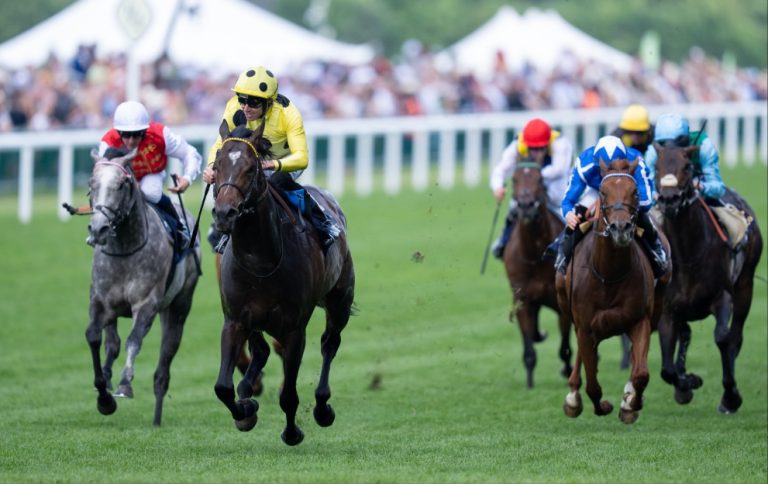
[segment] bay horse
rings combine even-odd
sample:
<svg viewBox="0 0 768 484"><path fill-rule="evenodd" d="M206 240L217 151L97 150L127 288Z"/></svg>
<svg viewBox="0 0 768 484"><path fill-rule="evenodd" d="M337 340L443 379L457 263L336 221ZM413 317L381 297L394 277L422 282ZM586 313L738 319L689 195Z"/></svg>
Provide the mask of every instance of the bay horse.
<svg viewBox="0 0 768 484"><path fill-rule="evenodd" d="M723 199L741 209L753 219L748 231L746 241L738 251L734 251L727 241L719 237L705 202L695 187L694 180L698 176L690 159L698 151L698 146L684 147L666 147L653 143L658 155L655 174L656 183L659 188L658 206L662 216L664 230L672 247L674 274L666 296L659 330L662 358L662 379L675 387L675 400L681 404L689 403L693 397L693 391L703 384L701 377L694 373L687 373L686 357L691 337L690 321L697 321L713 315L715 320L714 338L721 355L723 393L718 410L723 413L735 413L742 404L742 398L737 388L735 377L735 363L743 341L743 328L752 303L754 275L762 253L762 237L754 212L747 202L735 191L728 189Z"/></svg>
<svg viewBox="0 0 768 484"><path fill-rule="evenodd" d="M654 284L653 272L649 261L635 238L639 204L637 184L633 175L640 160L617 160L608 165L600 159L600 171L603 178L599 189L600 215L577 248L565 274L556 273L556 283L561 311L573 320L577 341L577 352L574 367L569 379L570 391L563 406L565 415L576 418L584 410L580 393L582 363L586 374L586 391L593 404L595 415L602 416L611 413L614 407L608 400L602 400L602 390L597 378L598 364L597 352L599 343L606 338L627 333L631 342L631 376L625 387L619 417L626 424L635 422L643 405L643 394L649 380L647 360L651 332L655 328L659 318L664 291L671 275L670 270ZM660 232L663 244L667 245Z"/></svg>
<svg viewBox="0 0 768 484"><path fill-rule="evenodd" d="M519 324L523 340L523 359L527 374L527 388L533 388L533 373L537 359L534 343L542 341L547 336L539 329L539 312L542 307L548 307L557 313L561 338L559 357L563 362L562 375L566 377L571 374L570 320L560 312L554 283L555 271L551 261L544 260L542 256L548 244L562 231L564 224L547 206L547 195L541 172L541 165L535 162L520 162L515 168L512 178L512 198L517 202L518 220L503 251L503 260L512 293L514 314Z"/></svg>
<svg viewBox="0 0 768 484"><path fill-rule="evenodd" d="M219 375L214 388L217 396L229 410L239 431L249 431L257 424L258 402L252 398L254 381L266 363L270 350L263 333L270 335L280 344L284 376L278 400L286 418L286 425L280 437L289 446L301 443L305 435L295 422L299 401L296 386L297 377L305 346L306 326L316 306L324 307L326 315L326 326L321 338L322 367L315 393L314 420L322 427L330 426L335 421L335 412L328 403L331 396L329 381L330 367L340 345L342 332L352 312L355 279L352 258L344 232L324 254L315 231L289 208L262 170L261 161L270 155L266 140L262 139L264 123L255 132L239 126L231 134L225 120L219 128L223 144L215 159L215 196L214 219L216 229L231 236L221 259L221 298L224 320L221 336L221 359ZM339 205L331 195L314 187L305 187L341 226L346 227L346 219ZM237 389L239 399L235 401L233 369L247 339L252 359Z"/></svg>
<svg viewBox="0 0 768 484"><path fill-rule="evenodd" d="M160 355L154 378L155 410L153 423L157 426L161 424L163 400L168 390L170 379L170 366L180 344L186 319L190 311L194 291L199 277L193 251L200 257L199 240L193 242L193 249L187 249L174 267L174 252L172 240L156 210L151 208L145 200L130 165L136 151L112 159L100 158L94 150L92 156L95 162L89 185L93 212L88 228L88 243L94 246L89 312L90 320L85 335L91 351L97 397L97 408L100 413L110 416L118 406L111 392L112 366L120 351L121 342L117 329L117 317L132 317L133 325L125 344L127 356L119 385L114 395L133 398L134 362L158 312L162 327ZM100 353L103 331L106 337L104 342L105 360L102 368ZM190 213L183 213L188 225L194 222Z"/></svg>

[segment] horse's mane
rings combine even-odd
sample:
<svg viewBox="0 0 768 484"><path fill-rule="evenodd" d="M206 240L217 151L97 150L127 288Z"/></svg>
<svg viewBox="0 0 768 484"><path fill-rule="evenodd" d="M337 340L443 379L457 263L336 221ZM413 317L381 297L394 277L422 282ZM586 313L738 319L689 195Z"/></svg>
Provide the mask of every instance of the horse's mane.
<svg viewBox="0 0 768 484"><path fill-rule="evenodd" d="M131 151L126 148L122 148L108 147L104 154L104 159L110 160L127 155Z"/></svg>
<svg viewBox="0 0 768 484"><path fill-rule="evenodd" d="M254 145L259 155L265 158L268 158L272 156L271 148L272 144L270 141L262 136L258 138L256 143ZM253 131L244 125L239 125L231 132L229 137L234 138L239 138L248 139L253 135Z"/></svg>

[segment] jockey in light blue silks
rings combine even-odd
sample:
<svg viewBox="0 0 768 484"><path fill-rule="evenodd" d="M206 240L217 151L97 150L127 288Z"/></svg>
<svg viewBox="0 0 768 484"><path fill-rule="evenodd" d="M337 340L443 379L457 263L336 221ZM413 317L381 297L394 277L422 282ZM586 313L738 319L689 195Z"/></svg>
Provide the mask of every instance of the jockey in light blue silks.
<svg viewBox="0 0 768 484"><path fill-rule="evenodd" d="M633 162L639 158L639 162L633 175L637 184L639 200L637 226L643 228L642 245L649 255L655 277L659 277L668 271L669 264L667 256L658 237L658 233L651 220L648 213L654 202L655 189L640 152L632 148L626 148L620 139L614 136L605 136L600 138L597 144L583 151L576 161L570 177L568 188L561 204L561 211L566 221L566 229L560 237L562 241L559 245L555 268L563 274L572 255L574 246L582 236L580 230L575 230L578 224L582 221L577 209L580 199L586 190L591 189L598 191L602 180L599 163L601 159L606 165L616 160L625 159Z"/></svg>
<svg viewBox="0 0 768 484"><path fill-rule="evenodd" d="M704 131L690 132L689 124L687 120L678 114L674 113L665 113L658 118L655 129L654 140L662 145L670 145L682 147L693 145L699 146L698 153L694 154L691 160L696 171L700 175L698 189L709 205L717 206L722 205L720 199L725 193L726 189L719 170L719 154L717 149ZM655 149L651 144L646 154L646 162L652 180L655 176L655 166L658 155Z"/></svg>

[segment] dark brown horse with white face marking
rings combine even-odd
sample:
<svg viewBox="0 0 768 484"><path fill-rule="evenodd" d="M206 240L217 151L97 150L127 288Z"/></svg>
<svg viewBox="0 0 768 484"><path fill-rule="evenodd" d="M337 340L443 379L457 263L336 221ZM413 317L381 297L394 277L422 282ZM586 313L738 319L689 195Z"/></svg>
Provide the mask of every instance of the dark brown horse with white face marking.
<svg viewBox="0 0 768 484"><path fill-rule="evenodd" d="M542 259L545 248L563 229L563 223L547 206L547 195L541 172L541 166L534 162L522 162L517 165L512 177L512 197L517 202L518 220L503 253L503 260L512 292L514 309L523 339L523 359L527 373L527 388L533 388L533 373L537 357L533 344L545 339L539 327L539 312L542 307L548 307L558 314L561 341L559 355L563 363L562 374L567 377L571 373L570 320L562 315L559 309L554 283L555 271L551 261Z"/></svg>
<svg viewBox="0 0 768 484"><path fill-rule="evenodd" d="M315 395L314 419L322 427L331 426L336 416L328 401L330 397L329 370L341 342L340 334L348 322L353 302L355 279L351 255L344 232L324 255L316 233L293 213L267 179L260 162L269 152L262 144L263 125L255 133L240 126L230 134L226 121L221 123L220 132L223 145L217 155L214 167L216 181L214 219L217 230L230 234L231 238L221 259L221 297L224 319L221 337L221 366L215 389L216 395L229 409L238 429L248 432L257 424L258 403L252 398L254 381L266 363L270 351L263 335L265 331L282 346L284 379L279 398L280 405L286 416L286 425L281 437L287 445L298 445L303 439L303 432L296 424L296 413L299 402L296 383L305 345L306 326L316 306L324 307L326 314L326 327L321 339L322 367ZM239 400L235 400L233 370L246 339L253 359L237 389ZM339 226L346 227L346 220L338 204L331 195L312 187L306 189L335 217Z"/></svg>
<svg viewBox="0 0 768 484"><path fill-rule="evenodd" d="M745 211L754 220L748 230L746 244L736 253L718 235L703 200L694 187L695 172L691 157L699 147L663 147L654 143L658 156L655 174L659 195L657 204L663 216L663 228L671 243L674 272L665 301L663 313L659 326L662 357L662 379L675 387L675 399L679 404L689 403L693 397L693 390L701 386L703 380L695 373L687 373L686 356L691 336L690 321L697 321L713 315L716 321L714 336L721 356L723 393L718 411L725 413L735 413L743 402L735 382L735 361L742 345L744 324L751 306L754 276L762 251L762 237L752 208L735 192L729 189L723 199ZM677 347L677 359L673 361Z"/></svg>
<svg viewBox="0 0 768 484"><path fill-rule="evenodd" d="M616 160L607 165L601 161L600 168L603 179L600 186L600 216L590 232L576 248L573 258L565 275L557 273L556 282L561 310L573 319L577 341L577 353L574 368L569 380L570 392L567 396L563 407L567 416L576 417L583 411L583 405L579 391L581 384L580 370L583 363L586 376L586 392L592 401L596 416L608 415L614 407L608 400L602 400L602 390L597 379L598 363L597 352L599 343L609 337L627 333L631 342L631 376L625 387L619 418L626 423L633 423L638 417L643 404L643 394L649 380L647 360L651 332L658 322L664 290L671 274L667 273L654 287L654 278L650 263L635 238L636 224L639 207L637 184L633 175L639 161Z"/></svg>

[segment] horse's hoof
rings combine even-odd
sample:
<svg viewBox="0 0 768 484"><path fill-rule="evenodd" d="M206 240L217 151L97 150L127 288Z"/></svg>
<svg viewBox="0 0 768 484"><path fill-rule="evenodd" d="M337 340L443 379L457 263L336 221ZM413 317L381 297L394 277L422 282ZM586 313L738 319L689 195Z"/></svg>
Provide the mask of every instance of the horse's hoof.
<svg viewBox="0 0 768 484"><path fill-rule="evenodd" d="M100 413L104 415L110 415L114 413L117 408L117 404L115 400L111 394L107 394L103 397L97 397L97 408Z"/></svg>
<svg viewBox="0 0 768 484"><path fill-rule="evenodd" d="M692 389L696 389L700 388L703 384L703 382L702 378L698 375L692 373L686 376L689 381L690 388Z"/></svg>
<svg viewBox="0 0 768 484"><path fill-rule="evenodd" d="M732 396L728 397L723 397L718 408L719 412L727 415L736 413L740 407L742 403L742 399L739 393L735 392Z"/></svg>
<svg viewBox="0 0 768 484"><path fill-rule="evenodd" d="M563 410L566 416L572 418L576 418L582 413L583 409L583 405L581 397L579 393L570 393L566 396L566 400L563 405Z"/></svg>
<svg viewBox="0 0 768 484"><path fill-rule="evenodd" d="M335 419L335 413L331 406L327 404L323 406L316 405L313 411L313 415L317 424L322 427L329 427L334 423Z"/></svg>
<svg viewBox="0 0 768 484"><path fill-rule="evenodd" d="M117 390L114 394L115 397L129 398L133 398L133 392L132 387L133 386L129 385L122 384L118 386Z"/></svg>
<svg viewBox="0 0 768 484"><path fill-rule="evenodd" d="M599 416L603 416L608 415L612 412L613 408L613 406L610 402L606 400L601 400L603 401L600 401L599 407L595 409L595 414Z"/></svg>
<svg viewBox="0 0 768 484"><path fill-rule="evenodd" d="M679 388L675 388L674 398L677 403L683 405L690 403L694 397L693 390L684 390Z"/></svg>
<svg viewBox="0 0 768 484"><path fill-rule="evenodd" d="M257 415L256 414L245 418L241 420L235 420L234 422L237 429L242 432L247 432L251 430L256 426L258 419Z"/></svg>
<svg viewBox="0 0 768 484"><path fill-rule="evenodd" d="M293 430L289 430L286 426L286 429L281 433L281 437L284 443L290 446L294 446L300 444L304 438L304 434L298 426L294 426Z"/></svg>
<svg viewBox="0 0 768 484"><path fill-rule="evenodd" d="M573 368L569 365L565 365L567 366L563 366L560 372L561 376L565 378L569 378L573 370Z"/></svg>
<svg viewBox="0 0 768 484"><path fill-rule="evenodd" d="M622 422L626 424L632 424L637 420L639 416L639 412L635 411L620 409L619 417Z"/></svg>

